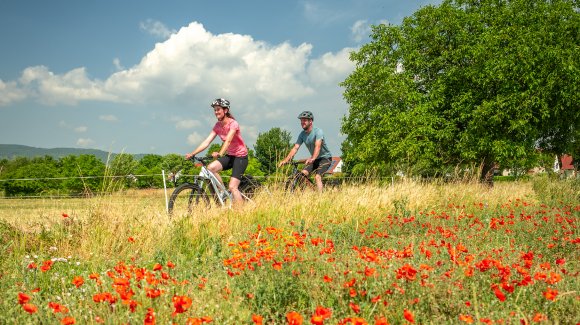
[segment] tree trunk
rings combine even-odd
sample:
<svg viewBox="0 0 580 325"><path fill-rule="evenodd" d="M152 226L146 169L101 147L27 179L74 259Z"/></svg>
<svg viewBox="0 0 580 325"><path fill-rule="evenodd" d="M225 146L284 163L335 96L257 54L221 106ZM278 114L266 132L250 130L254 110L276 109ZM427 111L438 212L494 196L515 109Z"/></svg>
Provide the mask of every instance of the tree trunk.
<svg viewBox="0 0 580 325"><path fill-rule="evenodd" d="M493 181L494 172L495 168L495 164L492 160L488 158L484 158L483 163L482 161L481 167L480 182L489 186L489 187L493 187L494 184Z"/></svg>

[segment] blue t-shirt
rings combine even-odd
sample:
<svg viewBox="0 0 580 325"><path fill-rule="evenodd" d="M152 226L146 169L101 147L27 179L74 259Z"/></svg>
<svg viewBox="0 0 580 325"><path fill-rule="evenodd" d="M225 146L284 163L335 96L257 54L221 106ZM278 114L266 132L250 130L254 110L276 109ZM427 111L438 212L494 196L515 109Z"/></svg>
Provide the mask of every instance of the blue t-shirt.
<svg viewBox="0 0 580 325"><path fill-rule="evenodd" d="M311 155L314 153L315 145L316 140L322 140L320 151L317 159L322 158L332 158L332 154L330 152L324 139L323 131L317 127L313 127L310 133L303 131L299 135L296 144L301 145L303 142L308 149Z"/></svg>

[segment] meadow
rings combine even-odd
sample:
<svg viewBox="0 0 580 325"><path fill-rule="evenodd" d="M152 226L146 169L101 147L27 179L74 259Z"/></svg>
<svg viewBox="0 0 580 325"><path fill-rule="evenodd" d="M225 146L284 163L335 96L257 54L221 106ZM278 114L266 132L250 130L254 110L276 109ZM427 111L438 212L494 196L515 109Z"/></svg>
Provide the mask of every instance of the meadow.
<svg viewBox="0 0 580 325"><path fill-rule="evenodd" d="M426 184L409 181L393 184L370 182L360 185L348 185L319 194L311 192L290 195L274 188L258 194L254 201L236 209L214 208L187 216L167 216L162 190L127 191L85 199L0 199L0 245L3 251L0 263L0 323L13 324L39 323L47 324L466 324L577 324L580 320L579 243L580 187L578 182L552 180L544 177L529 181L497 183L491 188L472 182L440 184Z"/></svg>

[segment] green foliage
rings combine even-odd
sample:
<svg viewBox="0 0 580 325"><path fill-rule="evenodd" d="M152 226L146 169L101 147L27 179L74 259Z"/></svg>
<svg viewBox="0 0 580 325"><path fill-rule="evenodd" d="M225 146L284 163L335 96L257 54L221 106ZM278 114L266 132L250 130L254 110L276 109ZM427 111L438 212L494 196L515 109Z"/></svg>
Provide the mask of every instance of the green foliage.
<svg viewBox="0 0 580 325"><path fill-rule="evenodd" d="M277 167L276 164L287 155L292 145L291 142L291 133L278 127L275 127L264 133L260 133L257 138L254 148L256 153L256 157L262 166L265 173L269 175L275 172Z"/></svg>
<svg viewBox="0 0 580 325"><path fill-rule="evenodd" d="M138 165L135 171L135 175L139 175L137 178L137 182L136 186L139 188L159 188L163 187L163 179L159 176L162 172L163 156L159 155L149 154L144 156L139 160Z"/></svg>
<svg viewBox="0 0 580 325"><path fill-rule="evenodd" d="M93 155L84 155L74 156L72 155L64 157L60 160L61 175L68 178L63 181L62 188L72 194L89 194L102 188L103 176L105 169L105 164L103 163Z"/></svg>
<svg viewBox="0 0 580 325"><path fill-rule="evenodd" d="M580 22L577 4L572 1L515 0L511 1L478 1L447 0L438 6L426 6L404 20L401 26L383 25L373 26L372 41L350 56L357 68L342 84L345 88L344 96L350 107L348 115L343 119L342 130L347 136L343 148L344 164L360 174L370 170L394 173L398 171L422 175L437 175L467 164L482 164L482 177L489 177L495 163L502 165L524 164L523 168L531 167L539 148L546 152L563 153L576 149L580 119L580 58L578 54Z"/></svg>
<svg viewBox="0 0 580 325"><path fill-rule="evenodd" d="M35 195L43 192L50 193L58 190L60 185L55 178L60 177L57 161L49 156L41 157L29 160L25 158L16 159L13 166L7 166L6 172L2 174L2 179L12 179L9 181L0 182L0 184L4 190L6 196L25 195Z"/></svg>

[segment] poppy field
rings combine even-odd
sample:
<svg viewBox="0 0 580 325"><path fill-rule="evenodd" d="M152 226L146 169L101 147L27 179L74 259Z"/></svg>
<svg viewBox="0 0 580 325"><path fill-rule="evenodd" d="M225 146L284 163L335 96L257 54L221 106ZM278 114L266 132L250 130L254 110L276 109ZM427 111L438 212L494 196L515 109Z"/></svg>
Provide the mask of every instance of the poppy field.
<svg viewBox="0 0 580 325"><path fill-rule="evenodd" d="M318 194L312 192L290 195L274 189L257 195L254 202L237 209L214 208L207 211L195 211L189 216L168 216L164 211L163 193L156 191L128 193L90 199L48 200L2 200L0 207L0 244L5 252L0 263L0 323L85 324L551 324L578 324L580 320L580 236L577 229L580 214L579 183L543 180L515 183L498 183L491 189L478 184L422 184L410 182L392 185L370 184L348 186Z"/></svg>

